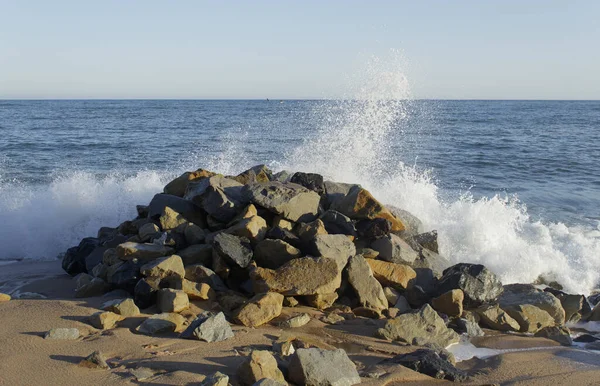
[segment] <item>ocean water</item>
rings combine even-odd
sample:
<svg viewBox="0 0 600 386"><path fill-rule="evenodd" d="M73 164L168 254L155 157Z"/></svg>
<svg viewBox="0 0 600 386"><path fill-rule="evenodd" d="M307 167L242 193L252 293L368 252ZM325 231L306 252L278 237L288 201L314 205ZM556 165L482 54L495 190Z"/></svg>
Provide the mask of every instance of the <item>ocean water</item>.
<svg viewBox="0 0 600 386"><path fill-rule="evenodd" d="M531 282L541 275L560 282L570 292L588 293L600 285L600 101L436 101L412 100L404 78L385 77L385 84L361 89L349 99L308 101L242 100L238 101L148 100L0 101L0 259L52 259L84 237L95 235L99 226L114 226L135 216L135 204L146 204L168 181L183 172L201 167L233 175L261 162L275 170L314 171L339 181L360 183L382 201L406 209L420 218L427 229L438 229L441 252L454 262L474 262L486 264L506 282Z"/></svg>

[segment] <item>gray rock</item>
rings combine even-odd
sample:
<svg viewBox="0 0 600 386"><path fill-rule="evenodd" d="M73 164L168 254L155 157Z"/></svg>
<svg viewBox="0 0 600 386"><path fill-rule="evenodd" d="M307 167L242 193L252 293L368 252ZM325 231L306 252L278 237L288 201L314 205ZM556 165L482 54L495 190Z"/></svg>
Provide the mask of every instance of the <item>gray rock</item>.
<svg viewBox="0 0 600 386"><path fill-rule="evenodd" d="M331 181L324 181L324 184L326 192L326 203L328 208L337 200L342 198L346 196L353 187L356 186L360 187L360 185L344 183L340 183Z"/></svg>
<svg viewBox="0 0 600 386"><path fill-rule="evenodd" d="M201 283L205 283L209 284L212 289L218 292L223 292L228 290L227 286L226 286L222 280L215 272L208 268L200 264L186 266L185 271L185 279L189 280L193 282Z"/></svg>
<svg viewBox="0 0 600 386"><path fill-rule="evenodd" d="M94 278L89 282L76 289L75 297L79 298L83 298L101 296L104 294L108 287L106 282L99 278Z"/></svg>
<svg viewBox="0 0 600 386"><path fill-rule="evenodd" d="M392 223L388 220L384 218L377 218L370 220L362 220L357 223L356 227L358 235L362 238L369 239L377 239L388 236L392 229Z"/></svg>
<svg viewBox="0 0 600 386"><path fill-rule="evenodd" d="M358 302L361 306L380 311L388 308L388 302L382 287L380 283L375 278L369 265L361 255L357 255L350 258L347 269L349 283L354 290L358 298Z"/></svg>
<svg viewBox="0 0 600 386"><path fill-rule="evenodd" d="M189 184L184 198L193 202L197 205L202 207L208 214L221 223L228 223L247 205L248 201L242 194L243 185L232 179L224 177L220 175L216 175Z"/></svg>
<svg viewBox="0 0 600 386"><path fill-rule="evenodd" d="M343 214L333 210L328 210L319 217L319 218L323 223L328 234L339 234L355 236L357 235L356 229L354 224L352 220L347 216Z"/></svg>
<svg viewBox="0 0 600 386"><path fill-rule="evenodd" d="M117 246L116 249L117 255L120 259L125 260L139 259L140 260L149 260L172 255L174 251L172 248L163 245L153 244L146 244L131 242L127 242Z"/></svg>
<svg viewBox="0 0 600 386"><path fill-rule="evenodd" d="M80 336L80 331L76 328L55 328L50 330L44 335L44 339L57 340L77 340Z"/></svg>
<svg viewBox="0 0 600 386"><path fill-rule="evenodd" d="M98 369L108 369L111 367L107 363L104 355L99 351L95 351L78 364L83 367Z"/></svg>
<svg viewBox="0 0 600 386"><path fill-rule="evenodd" d="M288 369L288 375L290 380L299 385L321 385L342 386L358 384L361 380L355 365L348 357L345 351L341 349L333 350L325 350L317 348L310 348L306 349L298 349L292 356Z"/></svg>
<svg viewBox="0 0 600 386"><path fill-rule="evenodd" d="M300 250L282 240L265 239L259 242L254 249L254 259L259 266L266 268L276 269L293 259L303 256Z"/></svg>
<svg viewBox="0 0 600 386"><path fill-rule="evenodd" d="M550 293L540 290L529 284L511 284L504 286L504 291L498 299L498 302L502 308L527 304L535 306L549 313L553 318L558 326L565 324L565 312L561 304L560 300Z"/></svg>
<svg viewBox="0 0 600 386"><path fill-rule="evenodd" d="M176 212L181 214L184 218L202 228L206 228L206 214L201 208L190 201L173 195L165 194L157 194L152 199L148 207L148 217L154 219L158 219L164 211L164 208L168 206Z"/></svg>
<svg viewBox="0 0 600 386"><path fill-rule="evenodd" d="M280 323L279 324L280 327L285 328L297 328L305 325L310 322L311 318L309 314L305 313L303 313L289 318Z"/></svg>
<svg viewBox="0 0 600 386"><path fill-rule="evenodd" d="M477 337L485 335L483 331L477 323L462 318L458 318L455 322L457 333L465 334L470 337Z"/></svg>
<svg viewBox="0 0 600 386"><path fill-rule="evenodd" d="M291 177L290 182L300 185L320 195L325 195L325 189L323 177L320 174L310 173L297 172Z"/></svg>
<svg viewBox="0 0 600 386"><path fill-rule="evenodd" d="M136 331L143 334L152 336L153 335L177 331L182 327L186 320L183 316L175 313L160 313L152 316L148 318L137 327Z"/></svg>
<svg viewBox="0 0 600 386"><path fill-rule="evenodd" d="M229 384L229 377L221 372L218 371L207 377L200 383L200 386L228 386Z"/></svg>
<svg viewBox="0 0 600 386"><path fill-rule="evenodd" d="M189 300L188 296L184 291L180 290L176 290L168 288L164 288L159 290L157 296L157 305L159 310L164 313L171 312L179 312L184 310L189 307Z"/></svg>
<svg viewBox="0 0 600 386"><path fill-rule="evenodd" d="M316 193L307 189L300 185L289 183L269 182L267 183L255 183L247 185L243 188L245 197L254 203L282 216L287 219L296 222L309 222L315 219L319 208L320 196Z"/></svg>
<svg viewBox="0 0 600 386"><path fill-rule="evenodd" d="M433 230L433 231L418 234L412 237L412 241L413 241L417 244L423 248L427 249L432 252L439 253L438 240L438 236L437 231Z"/></svg>
<svg viewBox="0 0 600 386"><path fill-rule="evenodd" d="M191 245L177 252L181 258L183 262L184 266L196 264L208 265L212 260L212 254L213 250L212 245L206 244L194 244L196 245Z"/></svg>
<svg viewBox="0 0 600 386"><path fill-rule="evenodd" d="M519 331L521 327L519 323L501 308L496 304L494 305L483 305L475 310L479 316L481 325L488 328L499 331Z"/></svg>
<svg viewBox="0 0 600 386"><path fill-rule="evenodd" d="M428 349L419 349L411 353L398 355L392 358L386 359L380 363L385 365L394 364L398 364L437 379L444 379L455 382L461 382L467 380L468 376L466 372L458 369L448 360L442 357L439 353L434 350Z"/></svg>
<svg viewBox="0 0 600 386"><path fill-rule="evenodd" d="M265 378L262 379L253 384L253 386L286 386L288 385L287 382L282 382L271 379Z"/></svg>
<svg viewBox="0 0 600 386"><path fill-rule="evenodd" d="M144 381L154 376L155 374L153 370L148 368L140 367L139 368L133 369L130 370L130 374L139 382Z"/></svg>
<svg viewBox="0 0 600 386"><path fill-rule="evenodd" d="M410 247L411 246L398 236L394 234L390 234L378 239L371 243L371 248L379 253L379 258L383 260L399 264L411 264L418 258L418 254Z"/></svg>
<svg viewBox="0 0 600 386"><path fill-rule="evenodd" d="M252 385L258 381L265 378L269 379L273 379L280 382L286 382L282 372L278 368L276 359L273 356L269 351L259 350L254 350L241 364L238 368L237 375L238 380L241 385Z"/></svg>
<svg viewBox="0 0 600 386"><path fill-rule="evenodd" d="M388 210L396 217L400 219L406 228L404 232L408 235L414 235L419 234L424 232L424 227L422 221L418 218L409 212L405 210L389 205L387 205Z"/></svg>
<svg viewBox="0 0 600 386"><path fill-rule="evenodd" d="M534 336L539 337L544 337L555 341L559 343L564 346L571 346L573 343L570 333L569 329L566 327L551 326L553 327L546 327L535 333Z"/></svg>
<svg viewBox="0 0 600 386"><path fill-rule="evenodd" d="M81 240L81 241L77 247L73 247L68 249L62 259L62 268L70 275L75 275L79 273L85 273L87 272L85 259L94 249L100 245L100 239L91 237L89 237Z"/></svg>
<svg viewBox="0 0 600 386"><path fill-rule="evenodd" d="M155 304L156 302L158 291L160 288L159 284L159 280L146 278L143 278L137 282L134 288L134 301L139 307L143 309L148 308Z"/></svg>
<svg viewBox="0 0 600 386"><path fill-rule="evenodd" d="M412 309L405 296L399 296L397 301L394 307L398 309L399 314L401 314L412 311Z"/></svg>
<svg viewBox="0 0 600 386"><path fill-rule="evenodd" d="M336 263L340 272L346 265L350 257L356 255L356 248L351 240L346 235L338 235L320 234L315 236L309 248L311 254L315 256L321 256L325 258L334 260Z"/></svg>
<svg viewBox="0 0 600 386"><path fill-rule="evenodd" d="M437 287L437 294L440 295L453 289L461 289L464 294L464 307L468 309L477 307L482 304L495 301L503 291L503 287L498 277L482 265L475 264L459 263L443 271L443 275Z"/></svg>
<svg viewBox="0 0 600 386"><path fill-rule="evenodd" d="M247 239L224 233L216 235L213 242L213 246L216 253L228 263L236 265L242 268L246 268L249 264L253 257L253 252L249 240Z"/></svg>
<svg viewBox="0 0 600 386"><path fill-rule="evenodd" d="M187 338L193 337L199 340L211 343L212 342L217 342L232 338L234 334L229 324L226 320L223 312L215 313L209 311L205 311L198 316L182 334L182 337Z"/></svg>

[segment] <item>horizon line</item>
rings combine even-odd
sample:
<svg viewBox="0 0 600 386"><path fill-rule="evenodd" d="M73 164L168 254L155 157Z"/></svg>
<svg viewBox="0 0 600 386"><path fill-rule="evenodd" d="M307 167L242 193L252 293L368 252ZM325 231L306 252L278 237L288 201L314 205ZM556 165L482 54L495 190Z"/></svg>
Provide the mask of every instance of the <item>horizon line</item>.
<svg viewBox="0 0 600 386"><path fill-rule="evenodd" d="M153 98L155 97L147 98L4 98L0 97L0 101L274 101L323 101L346 100L367 100L358 98ZM394 100L419 101L583 101L600 101L600 98L596 99L565 99L543 98L539 99L531 98L443 98L404 98Z"/></svg>

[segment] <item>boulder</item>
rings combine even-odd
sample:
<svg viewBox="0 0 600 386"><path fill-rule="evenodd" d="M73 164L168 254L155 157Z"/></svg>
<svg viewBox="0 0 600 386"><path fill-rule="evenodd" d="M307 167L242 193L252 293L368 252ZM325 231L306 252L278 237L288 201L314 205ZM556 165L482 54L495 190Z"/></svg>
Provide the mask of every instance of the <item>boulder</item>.
<svg viewBox="0 0 600 386"><path fill-rule="evenodd" d="M355 220L382 218L389 220L392 224L392 231L403 231L405 227L401 220L396 217L367 191L359 186L353 186L348 192L348 194L334 201L330 208L339 212Z"/></svg>
<svg viewBox="0 0 600 386"><path fill-rule="evenodd" d="M185 271L185 279L189 280L193 282L201 283L205 283L209 284L212 289L218 292L221 292L229 290L222 280L215 272L208 268L200 264L196 264L194 265L186 266Z"/></svg>
<svg viewBox="0 0 600 386"><path fill-rule="evenodd" d="M97 369L108 369L111 367L107 363L104 355L99 351L95 351L85 358L80 362L79 361L79 366L88 368Z"/></svg>
<svg viewBox="0 0 600 386"><path fill-rule="evenodd" d="M335 301L339 298L337 293L329 293L327 294L322 294L308 295L303 297L306 304L310 306L320 310L324 310L332 306Z"/></svg>
<svg viewBox="0 0 600 386"><path fill-rule="evenodd" d="M173 332L180 330L186 321L184 317L176 313L160 313L152 316L148 318L137 327L136 331L143 334L152 336L158 334Z"/></svg>
<svg viewBox="0 0 600 386"><path fill-rule="evenodd" d="M555 341L559 343L564 346L569 346L573 345L573 341L571 337L571 334L568 328L563 326L553 326L551 327L545 327L540 330L533 335L536 337L542 337L550 339Z"/></svg>
<svg viewBox="0 0 600 386"><path fill-rule="evenodd" d="M136 316L140 314L140 310L135 303L130 297L125 299L118 299L106 302L102 307L103 310L112 312L119 315L126 317Z"/></svg>
<svg viewBox="0 0 600 386"><path fill-rule="evenodd" d="M459 289L463 291L464 295L464 307L468 309L477 307L485 303L494 302L503 291L503 287L498 277L482 265L477 264L459 263L443 271L443 275L437 287L437 293L440 295L454 289Z"/></svg>
<svg viewBox="0 0 600 386"><path fill-rule="evenodd" d="M115 313L108 311L101 311L93 314L89 317L89 321L92 326L98 329L105 330L114 328L117 323L123 319L123 317Z"/></svg>
<svg viewBox="0 0 600 386"><path fill-rule="evenodd" d="M590 314L587 319L589 321L600 321L600 303L598 303L592 310Z"/></svg>
<svg viewBox="0 0 600 386"><path fill-rule="evenodd" d="M565 321L575 323L581 320L582 316L590 311L591 311L584 295L578 295L568 294L558 290L553 289L549 287L544 289L545 292L549 292L551 293L560 300L562 306L565 311Z"/></svg>
<svg viewBox="0 0 600 386"><path fill-rule="evenodd" d="M383 290L384 290L384 294L387 300L389 307L393 307L397 302L400 296L400 293L394 289L390 287L384 287Z"/></svg>
<svg viewBox="0 0 600 386"><path fill-rule="evenodd" d="M100 245L100 239L89 237L81 240L78 246L70 248L67 250L62 260L62 267L68 274L73 276L79 273L83 273L87 272L85 258L91 254L94 249Z"/></svg>
<svg viewBox="0 0 600 386"><path fill-rule="evenodd" d="M458 317L462 315L463 311L463 307L464 293L459 289L455 289L445 293L434 299L432 299L431 304L433 308L437 311L445 314L451 317Z"/></svg>
<svg viewBox="0 0 600 386"><path fill-rule="evenodd" d="M257 244L254 250L254 258L259 266L266 268L276 269L293 259L301 257L302 254L300 250L282 240L265 239Z"/></svg>
<svg viewBox="0 0 600 386"><path fill-rule="evenodd" d="M217 342L232 338L234 334L229 324L225 318L224 312L215 313L208 311L206 311L197 316L197 317L182 334L182 337L187 338L195 338L199 340L211 343L212 342Z"/></svg>
<svg viewBox="0 0 600 386"><path fill-rule="evenodd" d="M496 304L497 305L485 305L480 307L475 310L480 318L480 324L488 328L499 331L519 331L521 327L518 322Z"/></svg>
<svg viewBox="0 0 600 386"><path fill-rule="evenodd" d="M163 245L153 244L146 244L131 242L126 242L117 246L116 249L117 256L122 260L131 260L135 259L142 260L149 260L172 255L174 251L172 248Z"/></svg>
<svg viewBox="0 0 600 386"><path fill-rule="evenodd" d="M44 335L44 339L57 340L77 340L80 336L80 331L76 328L53 328Z"/></svg>
<svg viewBox="0 0 600 386"><path fill-rule="evenodd" d="M411 344L425 342L434 343L444 347L459 341L459 336L452 330L447 328L444 321L429 305L425 305L418 311L400 315L393 319L387 321L384 327L377 330L376 335L384 339L405 342Z"/></svg>
<svg viewBox="0 0 600 386"><path fill-rule="evenodd" d="M357 223L356 228L358 234L361 238L370 239L377 239L388 236L392 230L392 223L388 220L384 218L377 218L370 220L362 220Z"/></svg>
<svg viewBox="0 0 600 386"><path fill-rule="evenodd" d="M399 296L398 300L397 301L394 306L394 308L399 309L398 313L401 314L412 311L412 309L408 301L405 296Z"/></svg>
<svg viewBox="0 0 600 386"><path fill-rule="evenodd" d="M202 386L228 386L229 384L229 376L226 375L218 371L206 377L199 385Z"/></svg>
<svg viewBox="0 0 600 386"><path fill-rule="evenodd" d="M87 256L85 258L85 268L86 268L85 272L92 273L92 271L97 265L102 263L104 254L108 247L104 246L98 246ZM123 242L127 240L119 239Z"/></svg>
<svg viewBox="0 0 600 386"><path fill-rule="evenodd" d="M356 255L356 249L353 242L346 235L316 235L312 242L308 248L310 253L315 256L321 256L335 261L340 271L346 266L350 257Z"/></svg>
<svg viewBox="0 0 600 386"><path fill-rule="evenodd" d="M280 216L276 216L273 220L273 227L278 227L286 230L291 231L295 228L295 223L288 220Z"/></svg>
<svg viewBox="0 0 600 386"><path fill-rule="evenodd" d="M253 257L253 253L252 248L248 239L224 233L217 234L213 241L213 247L215 252L228 263L235 265L241 268L246 268L249 264Z"/></svg>
<svg viewBox="0 0 600 386"><path fill-rule="evenodd" d="M326 235L328 234L324 224L319 218L313 221L308 223L299 223L296 227L295 231L298 236L301 240L305 242L309 242L314 239L318 235Z"/></svg>
<svg viewBox="0 0 600 386"><path fill-rule="evenodd" d="M197 264L207 265L211 263L212 259L213 247L207 244L194 244L196 245L191 245L184 249L178 251L177 253L181 258L184 266L192 265Z"/></svg>
<svg viewBox="0 0 600 386"><path fill-rule="evenodd" d="M243 196L242 191L243 185L232 179L224 177L220 175L209 177L189 184L184 198L191 201L202 208L214 219L222 223L227 223L233 219L248 203L247 199Z"/></svg>
<svg viewBox="0 0 600 386"><path fill-rule="evenodd" d="M107 273L107 282L114 287L125 290L129 292L133 292L136 285L140 278L140 269L141 263L132 261L126 261L117 265L111 266Z"/></svg>
<svg viewBox="0 0 600 386"><path fill-rule="evenodd" d="M163 213L165 207L168 207L180 214L186 219L202 228L206 228L206 214L201 208L190 201L170 194L157 194L152 199L148 207L148 218L153 219L158 219Z"/></svg>
<svg viewBox="0 0 600 386"><path fill-rule="evenodd" d="M103 280L99 278L92 278L90 281L78 287L75 292L75 297L80 298L95 297L100 296L104 294L108 288L107 283Z"/></svg>
<svg viewBox="0 0 600 386"><path fill-rule="evenodd" d="M303 186L291 183L269 182L267 183L257 183L246 185L243 187L245 197L254 203L269 210L274 213L282 216L290 221L299 222L308 222L315 219L319 208L320 196L316 193L305 188Z"/></svg>
<svg viewBox="0 0 600 386"><path fill-rule="evenodd" d="M250 274L255 292L266 292L270 291L279 293L288 296L326 294L335 292L341 286L341 272L337 264L333 259L305 257L303 258L293 259L276 270L257 267L251 270Z"/></svg>
<svg viewBox="0 0 600 386"><path fill-rule="evenodd" d="M325 350L318 348L297 349L291 358L288 369L288 376L291 381L299 385L324 385L341 386L359 384L361 380L355 365L348 357L345 351L341 349L333 350Z"/></svg>
<svg viewBox="0 0 600 386"><path fill-rule="evenodd" d="M326 192L323 178L320 174L310 173L297 172L291 177L290 182L300 185L320 195L324 195Z"/></svg>
<svg viewBox="0 0 600 386"><path fill-rule="evenodd" d="M205 283L198 283L183 279L182 282L182 290L187 294L189 299L196 300L212 300L216 299L216 293L212 289L209 284Z"/></svg>
<svg viewBox="0 0 600 386"><path fill-rule="evenodd" d="M520 305L506 307L504 310L514 319L515 319L520 326L520 332L531 333L535 333L546 327L551 327L555 325L554 319L545 311L535 306L528 304Z"/></svg>
<svg viewBox="0 0 600 386"><path fill-rule="evenodd" d="M187 219L179 213L167 206L166 206L158 220L163 231L174 230L179 232L183 232L188 223Z"/></svg>
<svg viewBox="0 0 600 386"><path fill-rule="evenodd" d="M454 382L461 382L467 380L468 376L466 372L458 369L447 359L443 357L436 351L428 348L423 348L410 353L397 355L395 357L383 360L380 364L386 365L395 364L403 366L410 369L437 379L445 379Z"/></svg>
<svg viewBox="0 0 600 386"><path fill-rule="evenodd" d="M357 255L350 258L347 269L348 281L355 292L359 303L361 306L381 311L388 308L388 302L382 287L380 283L376 279L373 274L369 265L362 255Z"/></svg>
<svg viewBox="0 0 600 386"><path fill-rule="evenodd" d="M164 187L163 192L166 194L182 197L184 196L188 186L189 182L196 182L204 178L211 177L215 175L215 173L203 169L199 169L192 172L186 172L181 175L170 182Z"/></svg>
<svg viewBox="0 0 600 386"><path fill-rule="evenodd" d="M382 285L391 287L402 290L409 288L413 283L417 275L415 271L410 266L402 264L398 264L385 261L370 259L365 260L372 270L374 276Z"/></svg>
<svg viewBox="0 0 600 386"><path fill-rule="evenodd" d="M333 210L328 210L319 217L319 218L323 223L327 233L332 234L340 234L352 236L356 237L357 235L356 229L354 224L352 220L348 217L341 213Z"/></svg>
<svg viewBox="0 0 600 386"><path fill-rule="evenodd" d="M412 241L421 247L429 250L435 253L439 253L438 240L438 236L437 231L433 230L433 231L418 234L412 237Z"/></svg>
<svg viewBox="0 0 600 386"><path fill-rule="evenodd" d="M228 228L222 232L249 239L252 243L258 242L264 239L268 229L266 221L262 217L258 216L252 216L252 217L244 219L240 221Z"/></svg>
<svg viewBox="0 0 600 386"><path fill-rule="evenodd" d="M206 233L202 228L197 225L192 223L188 223L184 230L184 235L187 245L194 245L203 243L205 241Z"/></svg>
<svg viewBox="0 0 600 386"><path fill-rule="evenodd" d="M155 304L156 302L158 290L160 289L158 279L143 278L137 282L134 288L134 301L139 307L143 309L148 308Z"/></svg>
<svg viewBox="0 0 600 386"><path fill-rule="evenodd" d="M158 258L142 266L140 269L141 274L147 277L161 278L171 277L175 276L181 278L185 277L185 269L181 258L177 255L173 255L166 257Z"/></svg>
<svg viewBox="0 0 600 386"><path fill-rule="evenodd" d="M403 209L388 205L387 208L392 214L402 222L406 229L402 232L403 236L409 236L418 234L424 232L424 227L422 221L411 213Z"/></svg>
<svg viewBox="0 0 600 386"><path fill-rule="evenodd" d="M254 182L266 182L270 181L273 173L266 165L257 165L241 173L235 177L231 177L243 185Z"/></svg>
<svg viewBox="0 0 600 386"><path fill-rule="evenodd" d="M311 319L310 315L306 313L301 313L303 314L296 315L289 318L279 323L279 327L286 328L296 328L301 327L307 324Z"/></svg>
<svg viewBox="0 0 600 386"><path fill-rule="evenodd" d="M278 227L273 227L267 231L266 238L268 239L281 240L286 242L296 248L302 248L303 244L302 240L297 236L291 232L285 229Z"/></svg>
<svg viewBox="0 0 600 386"><path fill-rule="evenodd" d="M253 386L287 386L288 384L287 382L283 382L274 380L272 379L265 378L256 382Z"/></svg>
<svg viewBox="0 0 600 386"><path fill-rule="evenodd" d="M407 243L398 236L394 234L391 234L377 239L371 243L371 248L379 253L378 257L383 260L399 264L411 264L419 257L418 253L413 250L408 243Z"/></svg>
<svg viewBox="0 0 600 386"><path fill-rule="evenodd" d="M477 323L463 318L459 318L455 320L455 329L458 333L465 334L469 337L477 337L485 335L483 331Z"/></svg>
<svg viewBox="0 0 600 386"><path fill-rule="evenodd" d="M239 309L235 316L236 321L247 327L256 327L264 324L279 316L282 310L283 296L280 294L273 292L269 292L267 293L257 294Z"/></svg>
<svg viewBox="0 0 600 386"><path fill-rule="evenodd" d="M343 183L336 182L330 181L324 181L325 190L326 190L325 198L326 208L329 208L336 201L346 196L350 190L355 186L360 186L355 184Z"/></svg>
<svg viewBox="0 0 600 386"><path fill-rule="evenodd" d="M259 350L254 350L242 363L238 368L237 373L238 382L242 385L252 386L258 381L265 378L274 380L279 382L286 383L283 373L278 368L276 359L273 356L269 351Z"/></svg>
<svg viewBox="0 0 600 386"><path fill-rule="evenodd" d="M504 286L504 291L498 299L499 307L506 308L520 305L529 304L535 306L547 312L551 315L558 326L564 325L565 321L565 312L559 299L550 293L538 289L532 285L526 284L511 284Z"/></svg>
<svg viewBox="0 0 600 386"><path fill-rule="evenodd" d="M159 290L157 296L157 305L160 312L165 313L175 312L175 313L183 311L189 307L189 300L188 296L184 291L180 290L176 290L168 288L164 288Z"/></svg>

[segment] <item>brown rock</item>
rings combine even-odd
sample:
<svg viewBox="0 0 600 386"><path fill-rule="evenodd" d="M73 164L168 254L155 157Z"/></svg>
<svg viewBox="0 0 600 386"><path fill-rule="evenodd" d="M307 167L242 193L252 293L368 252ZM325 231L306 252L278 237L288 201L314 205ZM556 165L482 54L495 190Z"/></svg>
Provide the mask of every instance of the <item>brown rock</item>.
<svg viewBox="0 0 600 386"><path fill-rule="evenodd" d="M300 250L292 246L283 240L271 239L265 239L257 244L254 250L254 259L258 265L265 268L276 269L293 259L301 257L302 254Z"/></svg>
<svg viewBox="0 0 600 386"><path fill-rule="evenodd" d="M412 286L417 273L408 265L392 263L380 260L366 259L367 263L373 272L374 276L382 285L400 289L406 289Z"/></svg>
<svg viewBox="0 0 600 386"><path fill-rule="evenodd" d="M252 217L243 219L230 227L224 230L223 232L241 237L244 237L248 239L253 242L257 242L263 240L268 229L266 221L262 217L258 216L252 216Z"/></svg>
<svg viewBox="0 0 600 386"><path fill-rule="evenodd" d="M189 306L189 300L188 296L184 291L180 290L176 290L168 288L165 288L158 291L157 302L158 309L163 313L180 312L188 308Z"/></svg>
<svg viewBox="0 0 600 386"><path fill-rule="evenodd" d="M201 169L199 169L193 172L185 172L180 176L170 182L164 187L163 191L164 193L180 197L184 197L188 184L191 182L196 182L202 179L207 177L211 177L215 175L215 173Z"/></svg>
<svg viewBox="0 0 600 386"><path fill-rule="evenodd" d="M520 327L519 323L497 305L484 305L475 310L480 317L481 318L480 323L484 326L494 330L503 331L519 331Z"/></svg>
<svg viewBox="0 0 600 386"><path fill-rule="evenodd" d="M272 379L279 382L286 383L283 373L278 368L277 361L269 351L258 350L254 350L239 367L237 373L238 380L241 385L246 385L250 386L262 379Z"/></svg>
<svg viewBox="0 0 600 386"><path fill-rule="evenodd" d="M11 296L7 294L1 293L0 294L0 303L3 302L7 302L11 300Z"/></svg>
<svg viewBox="0 0 600 386"><path fill-rule="evenodd" d="M323 221L319 219L316 220L309 223L302 223L298 224L296 228L296 232L300 239L305 240L305 241L314 239L318 235L324 235L328 234L325 228Z"/></svg>
<svg viewBox="0 0 600 386"><path fill-rule="evenodd" d="M463 311L463 306L464 294L462 290L458 289L454 289L443 294L436 298L431 301L431 305L435 310L445 314L452 317L458 317L462 315Z"/></svg>
<svg viewBox="0 0 600 386"><path fill-rule="evenodd" d="M159 219L159 222L163 231L172 230L183 231L187 225L188 221L179 213L175 211L170 207L166 206L163 211Z"/></svg>
<svg viewBox="0 0 600 386"><path fill-rule="evenodd" d="M97 312L90 316L89 321L92 326L98 329L107 330L105 329L110 329L114 328L117 322L122 321L123 317L115 313L108 311L101 311Z"/></svg>
<svg viewBox="0 0 600 386"><path fill-rule="evenodd" d="M205 283L198 283L183 279L182 284L182 290L188 295L189 299L198 300L212 300L216 299L216 293L212 289L209 284Z"/></svg>
<svg viewBox="0 0 600 386"><path fill-rule="evenodd" d="M553 327L555 324L553 317L547 312L535 306L528 304L506 307L505 310L511 317L517 321L520 326L520 332L535 333L546 327Z"/></svg>
<svg viewBox="0 0 600 386"><path fill-rule="evenodd" d="M181 258L177 255L173 255L166 257L158 258L144 265L140 269L143 276L156 278L176 277L183 278L185 275L185 269Z"/></svg>
<svg viewBox="0 0 600 386"><path fill-rule="evenodd" d="M338 293L331 293L329 294L323 294L309 295L304 297L304 299L308 305L318 309L323 310L328 308L332 306L335 301L338 297Z"/></svg>
<svg viewBox="0 0 600 386"><path fill-rule="evenodd" d="M378 311L379 313L383 310L388 308L388 302L382 287L380 283L375 278L369 265L362 255L357 255L350 258L347 269L348 277L348 281L356 294L360 305L364 307Z"/></svg>
<svg viewBox="0 0 600 386"><path fill-rule="evenodd" d="M282 310L283 296L280 294L273 292L259 294L250 299L248 303L241 307L237 313L235 319L244 326L251 327L256 327L266 323L280 315Z"/></svg>
<svg viewBox="0 0 600 386"><path fill-rule="evenodd" d="M131 260L133 259L148 260L166 256L172 255L174 251L172 248L162 245L152 244L144 244L132 242L128 242L120 244L116 248L116 252L118 257L123 260Z"/></svg>

